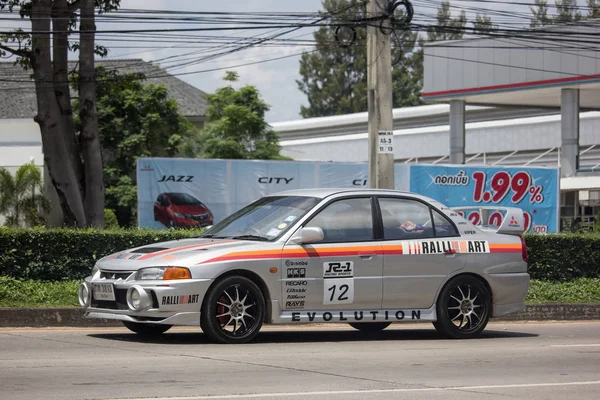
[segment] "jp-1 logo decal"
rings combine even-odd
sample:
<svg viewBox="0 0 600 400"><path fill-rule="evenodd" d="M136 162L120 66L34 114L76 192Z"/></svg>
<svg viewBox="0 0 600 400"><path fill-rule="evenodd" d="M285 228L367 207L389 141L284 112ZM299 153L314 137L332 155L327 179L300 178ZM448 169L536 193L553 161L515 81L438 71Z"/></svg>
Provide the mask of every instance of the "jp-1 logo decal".
<svg viewBox="0 0 600 400"><path fill-rule="evenodd" d="M352 277L353 275L353 261L342 261L340 262L325 262L323 265L323 278L329 278Z"/></svg>
<svg viewBox="0 0 600 400"><path fill-rule="evenodd" d="M460 253L490 253L490 248L488 242L481 240L440 240L436 241L407 241L402 243L403 250L403 254L436 254L453 252Z"/></svg>
<svg viewBox="0 0 600 400"><path fill-rule="evenodd" d="M169 296L162 296L162 305L169 305L190 304L194 304L198 303L199 299L199 294L195 294L191 295Z"/></svg>
<svg viewBox="0 0 600 400"><path fill-rule="evenodd" d="M327 322L350 321L392 321L415 320L434 320L434 314L428 310L378 310L376 311L352 311L312 312L308 311L302 312L291 312L291 322ZM426 315L421 315L423 311Z"/></svg>

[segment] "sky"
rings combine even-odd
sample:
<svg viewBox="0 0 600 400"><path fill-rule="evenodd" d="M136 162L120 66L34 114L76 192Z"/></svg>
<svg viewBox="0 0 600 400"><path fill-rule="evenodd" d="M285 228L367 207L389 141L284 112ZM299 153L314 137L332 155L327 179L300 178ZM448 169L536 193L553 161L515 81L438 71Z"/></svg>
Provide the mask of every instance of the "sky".
<svg viewBox="0 0 600 400"><path fill-rule="evenodd" d="M226 69L234 70L240 74L239 86L248 84L256 86L271 108L267 115L267 122L276 122L300 119L300 107L307 104L306 96L298 88L296 80L300 79L299 70L299 54L312 48L305 46L267 46L255 47L210 61L192 62L198 59L202 41L192 47L186 48L180 44L158 43L138 38L137 42L127 40L129 36L117 36L118 41L104 41L99 34L96 41L109 49L108 59L141 58L167 68L182 65L182 59L190 62L178 68L169 68L168 72L176 75L181 79L203 91L211 93L224 85L223 77ZM225 1L203 0L121 0L121 9L226 12L292 12L313 13L322 9L320 0L229 0ZM474 12L490 14L494 22L502 23L504 27L526 26L530 15L529 6L535 0L451 0L452 9L455 15L462 9L467 10L468 20L474 20ZM415 10L414 22L418 20L423 24L432 23L441 0L412 0ZM102 22L99 18L97 30L118 29L151 29L154 25L164 29L170 25L115 23ZM224 31L205 34L235 36L267 35L264 31ZM312 28L303 28L286 37L299 37L306 40L312 40ZM241 64L292 55L298 55L289 58L236 68L231 67ZM12 22L0 21L0 28L15 27ZM212 69L223 69L218 71L205 71ZM584 4L586 0L579 0L580 4ZM31 29L26 24L23 29ZM203 34L194 31L193 35Z"/></svg>

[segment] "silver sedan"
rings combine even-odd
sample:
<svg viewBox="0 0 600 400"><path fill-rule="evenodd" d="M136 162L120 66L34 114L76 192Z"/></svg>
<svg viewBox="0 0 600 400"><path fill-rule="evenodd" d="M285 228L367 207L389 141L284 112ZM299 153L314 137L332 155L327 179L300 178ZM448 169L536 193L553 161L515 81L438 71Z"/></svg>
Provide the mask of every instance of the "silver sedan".
<svg viewBox="0 0 600 400"><path fill-rule="evenodd" d="M87 317L121 320L128 329L143 335L160 335L176 324L198 326L215 341L223 343L244 343L253 339L264 324L325 323L346 323L363 332L379 331L396 322L431 321L438 331L450 338L474 338L481 333L490 318L522 311L528 287L527 252L522 236L524 224L523 211L513 208L503 209L501 226L475 226L462 217L460 211L451 209L432 199L411 193L386 190L313 189L284 192L263 197L211 227L201 237L154 244L122 251L99 260L79 289L79 300Z"/></svg>

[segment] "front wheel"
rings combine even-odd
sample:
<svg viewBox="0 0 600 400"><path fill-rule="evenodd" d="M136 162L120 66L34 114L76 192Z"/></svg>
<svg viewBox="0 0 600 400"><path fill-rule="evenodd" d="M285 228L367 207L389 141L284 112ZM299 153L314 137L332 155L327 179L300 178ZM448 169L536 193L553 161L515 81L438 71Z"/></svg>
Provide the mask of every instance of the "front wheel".
<svg viewBox="0 0 600 400"><path fill-rule="evenodd" d="M386 328L392 323L388 322L378 322L376 323L349 323L350 326L364 333L374 333L382 331Z"/></svg>
<svg viewBox="0 0 600 400"><path fill-rule="evenodd" d="M138 323L127 321L122 321L123 325L133 332L134 332L143 336L157 336L169 330L173 325L154 324Z"/></svg>
<svg viewBox="0 0 600 400"><path fill-rule="evenodd" d="M468 339L478 337L484 329L489 321L491 310L491 295L485 284L478 279L472 276L459 276L449 281L440 294L436 307L437 315L437 321L433 323L435 328L445 336L457 339Z"/></svg>
<svg viewBox="0 0 600 400"><path fill-rule="evenodd" d="M247 278L239 276L233 276L224 279L216 284L208 293L203 303L201 313L201 328L210 338L221 343L236 344L250 342L259 332L265 316L265 302L262 292L254 282Z"/></svg>

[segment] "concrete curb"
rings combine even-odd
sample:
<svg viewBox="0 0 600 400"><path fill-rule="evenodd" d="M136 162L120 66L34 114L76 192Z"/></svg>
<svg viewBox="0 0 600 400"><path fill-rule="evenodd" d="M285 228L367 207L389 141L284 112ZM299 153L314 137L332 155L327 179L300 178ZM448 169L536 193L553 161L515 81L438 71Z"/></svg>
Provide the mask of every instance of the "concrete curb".
<svg viewBox="0 0 600 400"><path fill-rule="evenodd" d="M38 309L26 308L0 308L0 327L56 327L60 326L79 327L105 327L122 326L121 321L83 318L83 311L78 308L42 308ZM494 321L549 321L600 320L600 303L590 304L550 304L528 305L522 313L494 319Z"/></svg>

